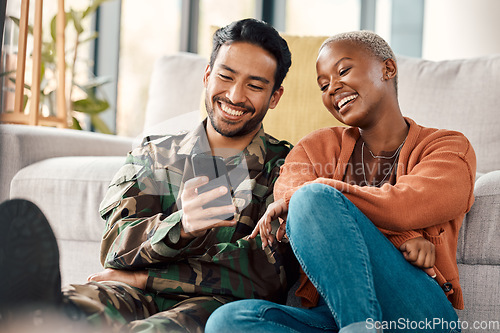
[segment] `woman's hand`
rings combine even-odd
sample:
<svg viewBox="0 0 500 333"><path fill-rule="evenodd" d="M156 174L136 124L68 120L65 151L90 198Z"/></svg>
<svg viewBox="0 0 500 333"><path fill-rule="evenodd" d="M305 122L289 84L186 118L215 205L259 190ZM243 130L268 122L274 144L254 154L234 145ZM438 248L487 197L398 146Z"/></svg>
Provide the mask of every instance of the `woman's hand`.
<svg viewBox="0 0 500 333"><path fill-rule="evenodd" d="M288 210L288 206L283 199L279 199L281 200L276 201L269 205L265 213L260 219L257 224L255 228L249 237L250 238L255 238L260 232L262 241L262 249L264 249L267 245L271 245L274 241L274 236L270 234L272 229L271 222L277 218L279 218L280 222L280 226L276 233L276 239L280 242L285 235L286 238L286 221Z"/></svg>
<svg viewBox="0 0 500 333"><path fill-rule="evenodd" d="M408 240L400 246L400 250L406 260L415 266L420 268L433 278L435 278L436 274L434 269L435 261L435 246L431 242L427 240L422 237L419 237Z"/></svg>

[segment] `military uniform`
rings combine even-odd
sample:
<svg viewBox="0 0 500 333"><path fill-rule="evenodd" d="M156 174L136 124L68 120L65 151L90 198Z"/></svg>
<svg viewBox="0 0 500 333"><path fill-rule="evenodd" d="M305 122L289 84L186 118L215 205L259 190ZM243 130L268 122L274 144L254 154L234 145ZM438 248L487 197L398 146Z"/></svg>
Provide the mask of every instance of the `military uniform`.
<svg viewBox="0 0 500 333"><path fill-rule="evenodd" d="M143 291L121 283L91 283L84 285L73 285L64 290L66 301L75 304L87 313L90 321L103 322L118 328L126 325L133 330L140 331L146 327L152 331L202 331L208 317L218 306L233 300L249 298L265 299L276 302L284 302L291 275L297 266L289 245L285 243L276 243L262 251L260 235L253 239L247 239L257 222L273 199L273 186L278 176L280 167L291 148L289 143L277 140L266 134L262 127L244 151L224 160L227 167L233 195L233 204L238 208L234 218L238 223L233 227L212 228L203 236L195 238L186 245L180 243L180 233L182 209L179 197L185 182L193 177L191 155L202 153L211 154L205 130L206 120L194 130L186 134L162 137L147 138L143 144L129 153L125 164L116 174L100 207L100 212L106 223L101 249L101 261L104 267L125 270L148 270L147 289Z"/></svg>

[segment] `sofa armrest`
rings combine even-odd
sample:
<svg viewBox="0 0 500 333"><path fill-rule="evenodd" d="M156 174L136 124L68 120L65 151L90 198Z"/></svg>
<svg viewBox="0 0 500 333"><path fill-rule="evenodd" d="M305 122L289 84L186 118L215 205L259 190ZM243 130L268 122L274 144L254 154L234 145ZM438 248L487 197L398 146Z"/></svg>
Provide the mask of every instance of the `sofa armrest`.
<svg viewBox="0 0 500 333"><path fill-rule="evenodd" d="M10 187L10 183L15 174L22 168L36 162L53 157L70 156L124 156L132 149L133 139L124 137L79 131L67 129L61 129L42 127L38 127L23 125L13 125L1 124L0 129L0 202L9 198Z"/></svg>
<svg viewBox="0 0 500 333"><path fill-rule="evenodd" d="M460 232L457 255L457 259L459 263L476 265L500 265L500 170L485 173L476 181L474 191L475 201L469 213L467 214Z"/></svg>

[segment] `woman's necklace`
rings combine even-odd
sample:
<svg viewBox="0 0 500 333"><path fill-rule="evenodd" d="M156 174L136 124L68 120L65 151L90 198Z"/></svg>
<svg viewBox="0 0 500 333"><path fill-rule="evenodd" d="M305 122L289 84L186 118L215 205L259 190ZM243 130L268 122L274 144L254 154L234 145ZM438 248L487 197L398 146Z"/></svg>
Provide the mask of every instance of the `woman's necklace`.
<svg viewBox="0 0 500 333"><path fill-rule="evenodd" d="M398 159L399 154L406 140L406 137L401 144L397 149L392 156L388 157L389 156L374 155L368 147L369 152L374 159L390 159L395 158L389 170L384 176L384 177L381 181L374 185L375 187L379 187L386 179L392 172L393 169ZM362 147L361 161L362 163L362 170L364 182L368 185L368 182L366 178L365 168L364 157L364 149L365 143L363 140Z"/></svg>
<svg viewBox="0 0 500 333"><path fill-rule="evenodd" d="M374 159L389 159L389 160L395 157L399 152L404 144L406 140L406 136L405 139L403 141L394 153L393 155L389 157L390 156L374 155L372 152L369 148L367 148L369 152ZM363 148L365 144L365 143L363 140Z"/></svg>

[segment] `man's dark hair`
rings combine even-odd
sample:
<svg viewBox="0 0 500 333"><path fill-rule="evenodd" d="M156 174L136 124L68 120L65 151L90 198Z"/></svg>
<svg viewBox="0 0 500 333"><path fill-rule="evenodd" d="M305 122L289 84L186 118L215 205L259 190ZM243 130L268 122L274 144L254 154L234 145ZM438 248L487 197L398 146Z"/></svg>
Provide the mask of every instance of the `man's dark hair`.
<svg viewBox="0 0 500 333"><path fill-rule="evenodd" d="M235 42L247 42L263 48L274 56L277 62L277 68L275 74L275 81L273 91L276 91L281 85L291 65L291 54L286 42L272 26L262 21L254 19L243 19L232 23L224 27L220 28L214 33L213 40L213 47L210 59L210 68L212 68L221 46L225 44L231 44Z"/></svg>

